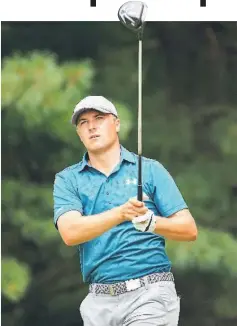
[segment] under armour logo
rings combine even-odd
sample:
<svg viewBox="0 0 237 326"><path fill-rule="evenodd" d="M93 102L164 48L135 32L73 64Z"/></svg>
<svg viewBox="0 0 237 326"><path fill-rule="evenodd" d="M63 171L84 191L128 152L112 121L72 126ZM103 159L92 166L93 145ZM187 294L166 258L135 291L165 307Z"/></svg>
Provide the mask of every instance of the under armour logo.
<svg viewBox="0 0 237 326"><path fill-rule="evenodd" d="M126 185L134 184L135 186L137 183L137 179L133 178L134 179L128 179L130 178L126 179L125 184L126 182Z"/></svg>

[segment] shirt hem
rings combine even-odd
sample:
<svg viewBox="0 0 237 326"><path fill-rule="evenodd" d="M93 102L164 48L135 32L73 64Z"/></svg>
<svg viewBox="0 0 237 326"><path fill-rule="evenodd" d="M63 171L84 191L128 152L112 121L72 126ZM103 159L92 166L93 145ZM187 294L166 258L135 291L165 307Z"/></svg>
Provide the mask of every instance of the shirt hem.
<svg viewBox="0 0 237 326"><path fill-rule="evenodd" d="M189 207L185 204L180 204L182 205L179 205L169 210L163 214L164 217L168 217L173 214L178 212L179 211L183 209L187 209Z"/></svg>
<svg viewBox="0 0 237 326"><path fill-rule="evenodd" d="M56 217L54 221L54 226L55 224L56 229L58 229L57 224L59 217L68 212L73 211L77 211L81 213L82 215L82 211L81 210L76 208L71 208L73 209L62 210L64 211L60 212L60 214Z"/></svg>

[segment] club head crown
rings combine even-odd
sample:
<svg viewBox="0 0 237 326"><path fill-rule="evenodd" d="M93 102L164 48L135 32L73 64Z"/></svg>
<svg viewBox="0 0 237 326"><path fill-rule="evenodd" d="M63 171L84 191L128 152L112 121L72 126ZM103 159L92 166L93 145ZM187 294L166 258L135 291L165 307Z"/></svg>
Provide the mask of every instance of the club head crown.
<svg viewBox="0 0 237 326"><path fill-rule="evenodd" d="M144 26L147 9L147 5L143 2L137 1L129 1L125 3L119 8L118 15L119 19L124 26L134 31L139 31Z"/></svg>

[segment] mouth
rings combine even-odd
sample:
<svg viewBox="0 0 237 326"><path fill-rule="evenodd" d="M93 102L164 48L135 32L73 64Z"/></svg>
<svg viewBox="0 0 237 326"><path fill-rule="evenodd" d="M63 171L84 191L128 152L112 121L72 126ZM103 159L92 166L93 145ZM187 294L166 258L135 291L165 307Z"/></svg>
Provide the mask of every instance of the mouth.
<svg viewBox="0 0 237 326"><path fill-rule="evenodd" d="M90 136L90 139L96 139L100 137L99 135L94 135Z"/></svg>

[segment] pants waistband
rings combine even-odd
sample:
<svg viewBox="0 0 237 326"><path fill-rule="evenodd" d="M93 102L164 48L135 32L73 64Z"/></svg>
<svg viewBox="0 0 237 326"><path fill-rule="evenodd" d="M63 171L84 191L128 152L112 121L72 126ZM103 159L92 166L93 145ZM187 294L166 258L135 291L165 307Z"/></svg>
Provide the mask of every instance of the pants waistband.
<svg viewBox="0 0 237 326"><path fill-rule="evenodd" d="M133 291L146 285L146 283L149 284L155 283L163 281L170 281L174 282L174 277L172 273L173 272L164 272L160 273L156 273L150 274L140 278L134 279L112 284L93 283L89 285L89 292L97 295L102 294L108 294L114 296L122 294L128 292Z"/></svg>

